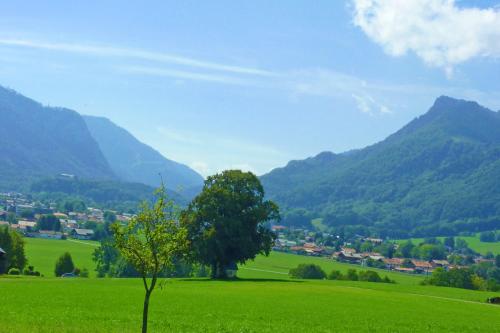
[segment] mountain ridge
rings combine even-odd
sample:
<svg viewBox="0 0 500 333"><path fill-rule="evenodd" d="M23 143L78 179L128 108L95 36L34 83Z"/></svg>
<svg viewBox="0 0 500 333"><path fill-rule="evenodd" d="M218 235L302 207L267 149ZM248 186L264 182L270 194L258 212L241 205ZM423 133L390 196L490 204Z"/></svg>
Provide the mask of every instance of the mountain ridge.
<svg viewBox="0 0 500 333"><path fill-rule="evenodd" d="M448 233L465 219L466 229L475 230L486 220L488 227L500 225L500 199L500 191L490 189L496 184L500 185L500 115L475 103L443 96L438 98L428 112L412 121L401 129L380 142L347 154L328 154L324 152L302 161L294 161L282 168L278 168L261 177L268 196L292 214L292 220L297 221L293 214L303 214L302 222L318 217L331 227L357 227L359 232L396 236L423 235L435 233Z"/></svg>

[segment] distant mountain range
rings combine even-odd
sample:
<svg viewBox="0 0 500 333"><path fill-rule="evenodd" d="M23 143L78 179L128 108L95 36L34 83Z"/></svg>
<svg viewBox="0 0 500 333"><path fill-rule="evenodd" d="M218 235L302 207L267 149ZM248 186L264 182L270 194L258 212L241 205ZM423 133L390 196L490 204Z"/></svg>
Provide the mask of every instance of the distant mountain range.
<svg viewBox="0 0 500 333"><path fill-rule="evenodd" d="M91 134L98 144L105 157L112 169L119 178L126 181L143 183L155 187L159 186L160 182L160 174L163 179L167 187L175 190L179 189L182 190L195 187L201 187L203 183L203 178L196 172L187 166L168 159L152 148L138 140L126 130L116 125L106 118L87 116L83 117Z"/></svg>
<svg viewBox="0 0 500 333"><path fill-rule="evenodd" d="M476 231L500 228L500 114L487 109L474 102L459 100L443 96L437 99L429 111L383 141L363 149L341 154L326 152L305 160L289 162L287 166L276 169L261 177L267 195L278 203L284 212L284 223L307 226L312 218L321 218L323 225L339 231L347 230L356 233L396 237L455 234L462 231Z"/></svg>
<svg viewBox="0 0 500 333"><path fill-rule="evenodd" d="M199 174L185 165L169 160L150 147L139 141L128 132L104 118L81 116L77 112L63 108L46 107L9 89L0 86L0 117L2 125L0 132L0 190L28 190L33 182L63 174L70 174L86 180L114 182L129 182L140 183L155 187L159 185L161 173L167 187L174 190L181 188L188 189L192 193L194 189L201 188L203 179ZM127 186L130 188L140 188L143 193L144 187Z"/></svg>

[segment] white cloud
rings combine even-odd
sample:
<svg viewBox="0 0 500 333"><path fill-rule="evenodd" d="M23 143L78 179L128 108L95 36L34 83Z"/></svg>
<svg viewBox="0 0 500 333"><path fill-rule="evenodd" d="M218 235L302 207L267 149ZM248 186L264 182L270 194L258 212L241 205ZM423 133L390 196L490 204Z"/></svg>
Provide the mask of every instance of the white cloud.
<svg viewBox="0 0 500 333"><path fill-rule="evenodd" d="M209 166L206 162L200 161L195 161L189 164L190 167L199 173L204 176L207 176L211 174L211 170Z"/></svg>
<svg viewBox="0 0 500 333"><path fill-rule="evenodd" d="M429 65L445 69L448 75L452 75L453 67L474 57L500 57L500 8L459 8L454 0L353 0L354 8L354 24L361 28L372 40L381 45L388 54L395 56L401 56L410 51L414 53Z"/></svg>
<svg viewBox="0 0 500 333"><path fill-rule="evenodd" d="M375 115L376 113L385 114L391 113L390 109L386 106L376 101L372 96L364 94L365 95L358 95L353 93L352 96L356 103L358 110L364 113L371 115Z"/></svg>

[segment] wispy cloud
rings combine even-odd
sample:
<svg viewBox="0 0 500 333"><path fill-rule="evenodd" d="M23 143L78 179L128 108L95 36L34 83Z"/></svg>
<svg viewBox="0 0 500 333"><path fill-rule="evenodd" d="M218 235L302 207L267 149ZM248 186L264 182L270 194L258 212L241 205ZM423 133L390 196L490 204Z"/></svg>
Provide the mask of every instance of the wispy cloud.
<svg viewBox="0 0 500 333"><path fill-rule="evenodd" d="M251 81L237 77L217 74L186 71L174 69L140 66L123 66L116 68L121 72L125 73L143 75L165 77L187 80L202 81L222 83L236 85L249 85Z"/></svg>
<svg viewBox="0 0 500 333"><path fill-rule="evenodd" d="M358 110L364 113L369 115L382 114L386 114L391 113L391 110L386 106L376 101L372 96L368 95L363 95L351 94L356 103Z"/></svg>
<svg viewBox="0 0 500 333"><path fill-rule="evenodd" d="M268 77L276 75L273 72L257 68L224 64L191 58L173 54L148 51L140 49L124 48L105 45L74 44L70 43L63 43L43 42L26 39L0 39L0 45L38 49L91 55L112 57L131 58L185 66L190 67L239 74Z"/></svg>

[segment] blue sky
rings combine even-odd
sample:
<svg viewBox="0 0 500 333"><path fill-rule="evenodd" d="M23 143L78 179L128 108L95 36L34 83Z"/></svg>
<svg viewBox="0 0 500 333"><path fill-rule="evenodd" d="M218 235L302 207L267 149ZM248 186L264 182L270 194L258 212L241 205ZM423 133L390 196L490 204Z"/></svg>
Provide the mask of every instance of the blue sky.
<svg viewBox="0 0 500 333"><path fill-rule="evenodd" d="M305 1L88 1L72 4L67 1L20 1L0 3L0 83L48 105L68 107L81 113L107 117L168 157L191 166L206 175L228 168L242 168L262 174L291 160L305 158L326 150L340 152L369 145L381 140L427 110L439 94L475 100L494 110L500 109L500 1L392 0Z"/></svg>

